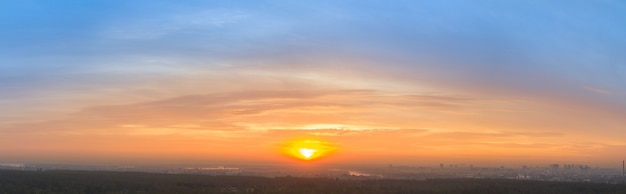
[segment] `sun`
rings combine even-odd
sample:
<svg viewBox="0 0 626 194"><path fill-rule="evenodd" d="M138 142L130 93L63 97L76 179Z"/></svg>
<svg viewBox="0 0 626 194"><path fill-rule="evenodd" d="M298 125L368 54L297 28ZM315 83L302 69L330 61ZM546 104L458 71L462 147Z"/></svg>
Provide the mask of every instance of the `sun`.
<svg viewBox="0 0 626 194"><path fill-rule="evenodd" d="M318 151L314 149L304 148L299 148L298 150L300 154L301 155L308 159L309 158L311 158L315 152L316 152Z"/></svg>
<svg viewBox="0 0 626 194"><path fill-rule="evenodd" d="M288 141L282 146L281 151L286 155L300 160L309 161L321 158L327 156L337 149L330 142L324 141L318 139L306 138L302 138L300 139L296 139Z"/></svg>

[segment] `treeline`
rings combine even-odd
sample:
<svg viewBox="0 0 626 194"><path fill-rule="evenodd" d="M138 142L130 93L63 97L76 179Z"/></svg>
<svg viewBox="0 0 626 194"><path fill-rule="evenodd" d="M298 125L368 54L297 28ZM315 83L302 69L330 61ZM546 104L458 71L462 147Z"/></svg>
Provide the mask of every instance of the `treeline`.
<svg viewBox="0 0 626 194"><path fill-rule="evenodd" d="M61 193L65 194L74 193L106 194L127 193L148 193L152 194L165 193L169 194L178 193L295 193L303 194L312 193L437 193L558 193L626 193L626 184L579 183L528 181L497 179L438 179L422 181L414 180L344 180L329 178L313 178L279 177L275 178L240 176L219 176L123 172L73 171L32 171L0 170L0 194L33 193Z"/></svg>

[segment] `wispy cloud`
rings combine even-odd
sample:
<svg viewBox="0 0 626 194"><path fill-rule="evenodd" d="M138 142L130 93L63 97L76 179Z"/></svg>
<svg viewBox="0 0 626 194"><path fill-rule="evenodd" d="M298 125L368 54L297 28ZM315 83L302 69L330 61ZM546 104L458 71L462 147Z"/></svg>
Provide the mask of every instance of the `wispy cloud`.
<svg viewBox="0 0 626 194"><path fill-rule="evenodd" d="M584 89L588 91L607 95L607 94L611 94L611 92L607 90L599 88L588 86L583 86Z"/></svg>
<svg viewBox="0 0 626 194"><path fill-rule="evenodd" d="M101 33L106 38L119 39L127 41L130 40L152 40L164 38L169 35L205 33L216 33L216 31L224 31L228 25L233 25L247 17L246 14L236 10L218 9L210 9L188 13L190 12L172 13L165 13L153 15L146 17L141 16L128 18L120 18L119 20L109 23Z"/></svg>
<svg viewBox="0 0 626 194"><path fill-rule="evenodd" d="M296 90L274 91L253 90L241 92L228 92L198 95L190 95L160 100L122 105L99 106L86 108L80 111L68 115L63 119L42 122L21 124L23 128L31 130L48 130L89 131L86 129L133 128L160 128L167 127L186 128L196 130L222 130L289 129L303 129L313 124L334 123L347 126L353 125L357 126L367 122L368 114L388 109L388 104L397 104L394 106L405 106L415 109L427 110L450 109L450 107L423 105L434 103L458 103L459 99L455 97L436 96L418 97L414 95L405 96L385 95L380 92L371 90ZM371 122L372 126L363 127L373 129L377 127L398 128L387 124ZM191 125L195 127L180 127ZM464 104L469 104L463 99Z"/></svg>

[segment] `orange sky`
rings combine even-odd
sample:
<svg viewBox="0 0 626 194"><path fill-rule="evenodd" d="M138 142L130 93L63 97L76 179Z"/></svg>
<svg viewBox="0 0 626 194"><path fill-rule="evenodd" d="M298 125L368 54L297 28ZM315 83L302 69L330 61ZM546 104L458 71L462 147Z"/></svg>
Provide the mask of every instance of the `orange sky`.
<svg viewBox="0 0 626 194"><path fill-rule="evenodd" d="M592 130L588 120L622 122L611 117L611 108L604 109L552 99L530 99L496 96L488 97L466 94L454 94L420 88L412 92L410 87L397 91L373 87L358 90L340 85L328 89L314 84L298 86L293 89L257 89L256 84L278 85L260 82L254 84L240 83L245 90L237 91L216 91L170 97L155 96L153 100L134 100L111 102L89 94L77 94L77 98L92 99L80 108L72 108L79 105L71 103L60 107L70 113L38 116L27 122L8 122L3 124L4 132L0 150L7 158L75 162L105 161L141 163L142 160L170 162L201 161L284 161L285 157L276 150L288 140L304 137L319 138L336 144L337 152L322 159L328 162L347 163L400 163L405 164L470 163L507 164L516 163L540 164L552 162L585 163L610 165L612 160L619 160L621 152L614 153L624 147L619 135L622 131L609 131L602 133ZM205 82L204 88L219 87L220 83Z"/></svg>

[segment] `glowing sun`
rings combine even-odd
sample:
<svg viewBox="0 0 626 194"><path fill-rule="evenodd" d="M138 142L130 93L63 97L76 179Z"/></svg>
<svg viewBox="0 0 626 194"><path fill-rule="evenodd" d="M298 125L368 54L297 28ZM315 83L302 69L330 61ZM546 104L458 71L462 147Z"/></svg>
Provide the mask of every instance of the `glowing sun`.
<svg viewBox="0 0 626 194"><path fill-rule="evenodd" d="M298 149L299 153L306 158L311 158L316 151L317 153L317 150L313 149L305 148L302 148Z"/></svg>
<svg viewBox="0 0 626 194"><path fill-rule="evenodd" d="M307 161L317 159L321 157L327 156L336 149L330 142L314 139L296 139L287 142L282 146L282 152L288 156Z"/></svg>

